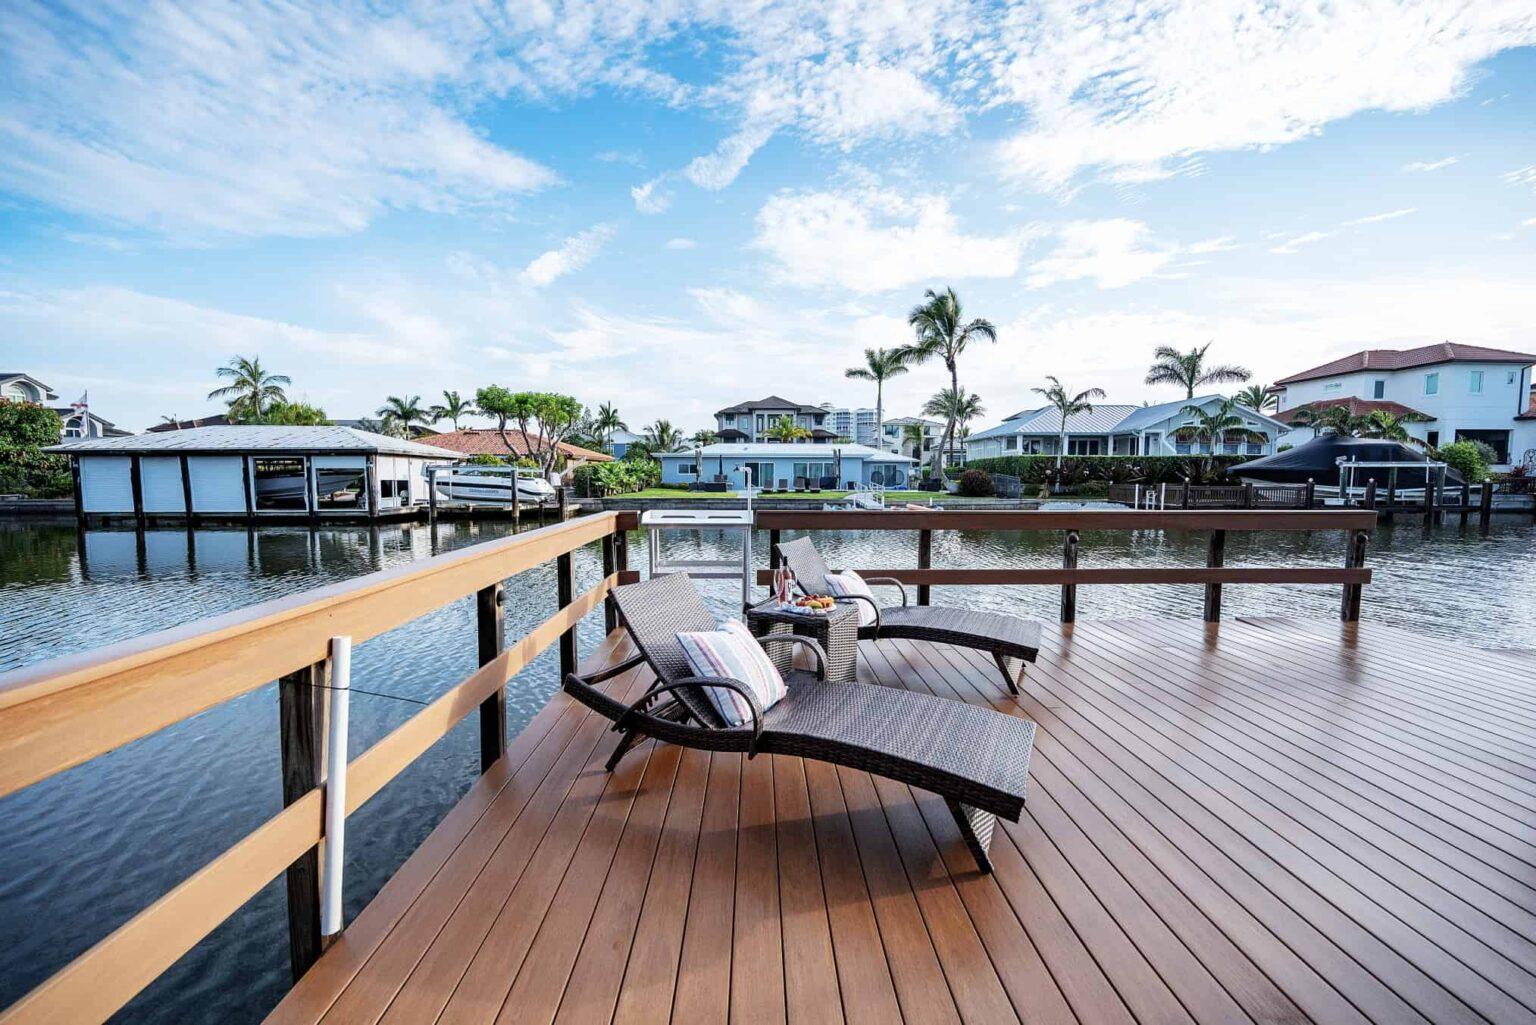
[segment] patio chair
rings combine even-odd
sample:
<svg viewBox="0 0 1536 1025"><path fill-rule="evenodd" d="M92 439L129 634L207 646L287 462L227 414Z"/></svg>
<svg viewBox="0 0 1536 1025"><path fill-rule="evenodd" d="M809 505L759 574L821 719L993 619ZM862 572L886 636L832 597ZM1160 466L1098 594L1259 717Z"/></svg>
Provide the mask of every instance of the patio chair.
<svg viewBox="0 0 1536 1025"><path fill-rule="evenodd" d="M942 643L989 652L1012 693L1017 694L1026 663L1038 659L1040 624L1014 615L968 609L909 605L905 587L893 578L869 577L864 583L895 586L901 594L901 606L885 607L860 596L837 597L838 601L864 601L875 610L874 622L859 627L859 639L901 638ZM798 588L808 594L830 594L825 578L831 573L810 538L800 538L776 545L780 559L794 574Z"/></svg>
<svg viewBox="0 0 1536 1025"><path fill-rule="evenodd" d="M794 490L798 493L807 491L807 478L800 476L794 477Z"/></svg>
<svg viewBox="0 0 1536 1025"><path fill-rule="evenodd" d="M816 671L795 670L785 675L789 695L764 712L749 689L737 681L695 676L676 634L681 631L712 631L718 626L688 578L678 573L616 588L612 593L622 621L639 654L591 675L567 674L563 687L573 698L607 718L623 736L606 766L610 772L634 742L647 737L681 746L747 754L775 753L822 761L880 775L942 796L981 872L991 872L988 851L997 815L1017 823L1022 812L1035 724L1026 719L962 702L879 685L825 682L825 654L813 640L799 635L768 635L759 641L803 645L819 659ZM656 674L655 683L635 702L625 705L597 685L644 663ZM750 725L727 727L703 687L724 687L742 694L753 712Z"/></svg>

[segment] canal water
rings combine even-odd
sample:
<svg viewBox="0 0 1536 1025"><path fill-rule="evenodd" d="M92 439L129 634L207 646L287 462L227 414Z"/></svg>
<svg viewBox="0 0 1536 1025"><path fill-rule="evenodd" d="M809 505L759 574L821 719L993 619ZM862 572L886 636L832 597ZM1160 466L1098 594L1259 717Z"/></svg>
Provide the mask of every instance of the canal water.
<svg viewBox="0 0 1536 1025"><path fill-rule="evenodd" d="M7 1005L281 809L276 697L270 685L0 800L0 1006ZM73 524L0 523L0 672L504 536L512 526L501 523L307 529L76 532ZM1373 536L1363 616L1474 647L1536 648L1536 526L1521 516L1496 518L1489 538L1451 522L1427 532L1419 523L1383 527ZM192 951L114 1019L135 1022L258 1022L289 986L282 882L278 879ZM472 782L478 770L477 728L472 715L349 820L346 899L348 918L355 916ZM465 598L356 648L355 686L416 701L429 701L475 668L474 601ZM945 532L934 536L933 565L961 567L1059 566L1059 535ZM1080 566L1203 566L1205 537L1150 531L1084 534ZM1199 617L1202 593L1198 586L1080 587L1079 618ZM1342 536L1331 534L1229 535L1227 565L1339 566L1344 558ZM1229 587L1223 599L1226 615L1337 616L1338 587ZM915 533L850 532L817 537L832 564L891 568L915 565ZM933 600L1056 618L1059 590L1051 587L934 588ZM554 568L545 567L509 581L506 608L509 641L555 611ZM509 687L509 729L515 733L544 704L559 682L554 650L536 660ZM351 705L353 756L413 715L418 704L358 694ZM666 540L666 557L730 557L733 542L718 536L676 535ZM591 545L575 557L578 591L601 578L598 549ZM736 597L729 581L704 584L712 605L724 614ZM581 624L583 651L601 641L600 613ZM638 534L630 544L635 566L644 566L645 542ZM768 538L760 533L754 541L762 563Z"/></svg>

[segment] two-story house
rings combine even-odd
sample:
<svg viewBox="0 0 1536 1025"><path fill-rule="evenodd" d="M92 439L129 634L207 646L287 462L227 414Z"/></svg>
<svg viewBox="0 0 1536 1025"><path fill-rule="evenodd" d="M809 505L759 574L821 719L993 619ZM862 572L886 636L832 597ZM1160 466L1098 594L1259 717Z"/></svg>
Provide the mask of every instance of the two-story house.
<svg viewBox="0 0 1536 1025"><path fill-rule="evenodd" d="M723 443L758 442L768 440L768 431L774 423L784 417L810 432L810 436L802 440L810 442L829 442L837 440L841 435L829 425L830 413L824 407L792 402L777 396L769 396L763 399L741 403L716 411L717 433Z"/></svg>
<svg viewBox="0 0 1536 1025"><path fill-rule="evenodd" d="M1406 425L1407 433L1430 446L1465 440L1483 441L1495 451L1499 466L1532 461L1536 454L1536 409L1532 406L1532 369L1536 355L1459 343L1444 342L1405 350L1376 349L1357 352L1279 380L1271 388L1280 402L1276 418L1290 424L1301 409L1346 404L1356 414L1381 408L1400 416L1419 414L1427 420ZM1285 440L1297 445L1314 437L1311 430L1297 427Z"/></svg>
<svg viewBox="0 0 1536 1025"><path fill-rule="evenodd" d="M50 386L23 372L0 372L0 399L30 403L50 407L62 421L61 440L125 436L131 433L118 428L115 424L89 411L84 394L79 401L70 405L57 405L58 395Z"/></svg>
<svg viewBox="0 0 1536 1025"><path fill-rule="evenodd" d="M1183 433L1195 420L1185 409L1194 406L1208 413L1220 407L1224 397L1215 394L1145 406L1094 403L1093 410L1067 419L1065 454L1089 456L1108 455L1181 455L1209 453L1213 447L1226 454L1261 456L1274 453L1277 438L1286 431L1285 425L1265 414L1242 406L1233 411L1253 438L1232 435L1218 442L1198 440ZM1061 441L1061 418L1055 407L1050 406L1018 412L999 425L970 435L965 442L966 459L1032 454L1057 454Z"/></svg>

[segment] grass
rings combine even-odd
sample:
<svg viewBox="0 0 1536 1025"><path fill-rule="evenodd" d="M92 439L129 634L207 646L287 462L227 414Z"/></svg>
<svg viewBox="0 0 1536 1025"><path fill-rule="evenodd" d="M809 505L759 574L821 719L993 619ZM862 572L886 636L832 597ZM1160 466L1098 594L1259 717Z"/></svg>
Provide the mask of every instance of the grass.
<svg viewBox="0 0 1536 1025"><path fill-rule="evenodd" d="M644 499L671 499L682 500L716 498L741 498L740 492L696 492L680 489L657 487L627 494L611 496L617 499L639 498ZM812 493L758 493L756 497L775 499L795 499L813 501L836 501L852 493L845 490L824 490ZM888 501L925 502L929 499L941 499L947 496L931 492L890 490L884 493Z"/></svg>

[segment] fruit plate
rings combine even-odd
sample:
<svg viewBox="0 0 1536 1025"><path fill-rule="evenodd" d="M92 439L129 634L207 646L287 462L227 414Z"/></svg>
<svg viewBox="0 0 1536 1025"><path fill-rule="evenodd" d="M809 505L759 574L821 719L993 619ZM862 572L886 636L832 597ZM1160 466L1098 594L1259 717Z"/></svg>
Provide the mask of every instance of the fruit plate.
<svg viewBox="0 0 1536 1025"><path fill-rule="evenodd" d="M789 614L809 616L827 616L831 610L815 607L801 606L792 602L780 604L775 611Z"/></svg>

